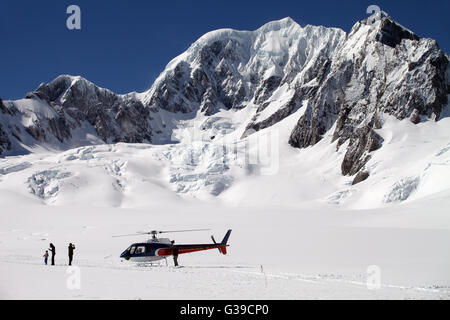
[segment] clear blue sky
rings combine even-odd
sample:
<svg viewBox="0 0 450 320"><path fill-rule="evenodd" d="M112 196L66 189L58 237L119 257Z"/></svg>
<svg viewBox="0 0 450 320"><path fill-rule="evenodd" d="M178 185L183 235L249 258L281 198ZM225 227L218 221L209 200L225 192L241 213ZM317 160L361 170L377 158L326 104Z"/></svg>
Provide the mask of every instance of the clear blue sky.
<svg viewBox="0 0 450 320"><path fill-rule="evenodd" d="M120 93L146 90L170 60L188 48L191 43L208 31L226 27L243 30L255 30L266 22L290 16L301 25L310 24L341 28L348 32L356 21L367 17L366 8L372 4L378 5L401 23L421 36L434 38L446 52L450 52L449 24L450 0L417 1L413 0L378 1L320 0L311 1L291 0L257 0L166 0L162 1L148 0L94 0L53 0L28 1L20 0L1 0L0 6L0 96L4 99L15 99L23 97L27 91L32 91L42 82L48 82L60 74L80 75L99 85ZM69 31L66 27L66 8L72 4L80 5L82 13L82 31Z"/></svg>

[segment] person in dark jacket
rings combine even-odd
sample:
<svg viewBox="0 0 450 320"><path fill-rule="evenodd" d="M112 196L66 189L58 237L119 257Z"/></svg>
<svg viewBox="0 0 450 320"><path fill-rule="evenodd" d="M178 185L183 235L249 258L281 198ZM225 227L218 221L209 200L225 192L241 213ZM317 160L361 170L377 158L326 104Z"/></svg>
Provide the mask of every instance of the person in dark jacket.
<svg viewBox="0 0 450 320"><path fill-rule="evenodd" d="M174 265L177 266L178 266L178 259L179 249L174 245L175 241L171 241L173 246L173 253Z"/></svg>
<svg viewBox="0 0 450 320"><path fill-rule="evenodd" d="M50 243L49 247L50 246L49 250L51 251L51 265L55 265L55 260L56 250L55 246L51 243Z"/></svg>
<svg viewBox="0 0 450 320"><path fill-rule="evenodd" d="M71 243L69 243L68 250L69 262L69 266L71 266L73 258L74 248L75 250L75 245Z"/></svg>

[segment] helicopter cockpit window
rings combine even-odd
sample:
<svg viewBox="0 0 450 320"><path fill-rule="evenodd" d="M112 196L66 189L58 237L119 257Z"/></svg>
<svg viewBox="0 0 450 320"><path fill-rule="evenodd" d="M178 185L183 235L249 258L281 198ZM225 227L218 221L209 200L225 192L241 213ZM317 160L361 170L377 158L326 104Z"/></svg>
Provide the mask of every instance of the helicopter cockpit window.
<svg viewBox="0 0 450 320"><path fill-rule="evenodd" d="M140 246L136 248L136 254L140 254L145 253L145 248L144 246Z"/></svg>
<svg viewBox="0 0 450 320"><path fill-rule="evenodd" d="M129 251L130 254L134 254L136 247L135 246L131 246L131 247Z"/></svg>

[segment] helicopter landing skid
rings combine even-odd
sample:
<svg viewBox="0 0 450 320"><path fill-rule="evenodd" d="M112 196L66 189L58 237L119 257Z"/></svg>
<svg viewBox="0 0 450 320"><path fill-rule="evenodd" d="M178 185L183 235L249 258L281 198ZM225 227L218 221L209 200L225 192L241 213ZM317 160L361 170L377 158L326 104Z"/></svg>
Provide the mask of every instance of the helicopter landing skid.
<svg viewBox="0 0 450 320"><path fill-rule="evenodd" d="M136 264L136 266L141 268L150 267L162 267L162 264L159 262L140 262ZM167 265L167 260L166 263Z"/></svg>

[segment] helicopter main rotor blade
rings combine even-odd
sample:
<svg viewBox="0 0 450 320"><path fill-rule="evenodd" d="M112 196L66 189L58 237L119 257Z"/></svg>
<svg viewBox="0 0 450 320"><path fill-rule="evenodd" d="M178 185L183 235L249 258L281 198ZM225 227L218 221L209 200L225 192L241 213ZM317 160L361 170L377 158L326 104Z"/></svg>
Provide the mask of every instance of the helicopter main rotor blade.
<svg viewBox="0 0 450 320"><path fill-rule="evenodd" d="M156 232L160 234L163 233L172 233L189 232L205 231L209 231L212 229L193 229L189 230L180 230L164 231L158 231Z"/></svg>
<svg viewBox="0 0 450 320"><path fill-rule="evenodd" d="M212 229L192 229L190 230L182 230L164 231L159 231L155 230L148 232L144 232L144 231L133 234L119 235L111 236L114 237L127 237L131 236L148 235L153 235L165 233L170 233L189 232L204 231L208 231Z"/></svg>
<svg viewBox="0 0 450 320"><path fill-rule="evenodd" d="M111 237L115 238L120 237L126 237L133 236L144 235L148 233L137 233L135 234L119 235L115 235Z"/></svg>

